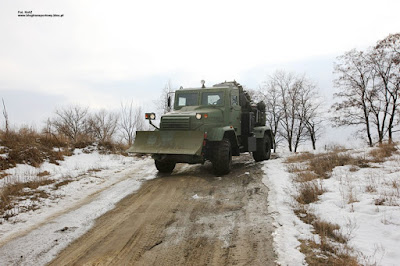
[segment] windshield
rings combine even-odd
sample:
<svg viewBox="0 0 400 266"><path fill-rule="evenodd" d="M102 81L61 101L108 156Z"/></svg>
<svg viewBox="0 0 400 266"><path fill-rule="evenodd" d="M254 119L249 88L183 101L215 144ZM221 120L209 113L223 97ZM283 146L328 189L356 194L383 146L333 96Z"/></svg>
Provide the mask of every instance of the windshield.
<svg viewBox="0 0 400 266"><path fill-rule="evenodd" d="M179 93L177 97L177 105L178 107L189 106L194 106L198 105L198 93Z"/></svg>
<svg viewBox="0 0 400 266"><path fill-rule="evenodd" d="M223 92L206 92L202 93L202 100L201 104L204 105L222 105L223 103Z"/></svg>

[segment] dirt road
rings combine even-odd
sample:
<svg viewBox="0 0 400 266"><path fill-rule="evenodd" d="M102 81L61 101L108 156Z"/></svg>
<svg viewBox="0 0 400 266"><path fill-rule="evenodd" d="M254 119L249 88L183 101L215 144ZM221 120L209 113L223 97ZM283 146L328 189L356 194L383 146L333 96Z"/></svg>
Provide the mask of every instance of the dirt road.
<svg viewBox="0 0 400 266"><path fill-rule="evenodd" d="M273 251L271 234L273 229L267 210L267 189L261 182L263 174L260 165L255 163L249 156L242 156L234 160L231 174L221 177L214 177L211 164L189 166L180 164L171 175L162 175L144 184L138 192L127 197L118 204L116 208L98 219L95 226L86 234L65 249L50 265L216 265L274 265L275 255Z"/></svg>

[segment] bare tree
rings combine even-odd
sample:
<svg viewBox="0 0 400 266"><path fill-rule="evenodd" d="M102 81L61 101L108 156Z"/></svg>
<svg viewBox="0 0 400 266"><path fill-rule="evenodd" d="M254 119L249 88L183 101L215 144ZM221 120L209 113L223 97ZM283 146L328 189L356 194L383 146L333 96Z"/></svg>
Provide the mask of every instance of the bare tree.
<svg viewBox="0 0 400 266"><path fill-rule="evenodd" d="M305 129L307 130L307 134L310 140L314 151L316 148L316 142L320 136L322 127L323 120L322 115L320 111L321 107L321 101L319 97L316 84L310 80L306 79L302 79L302 88L299 101L300 105L298 109L298 115L300 120L304 122Z"/></svg>
<svg viewBox="0 0 400 266"><path fill-rule="evenodd" d="M335 64L335 72L338 76L335 80L335 84L341 91L335 95L340 101L332 106L336 114L335 119L336 125L365 125L366 133L370 147L373 143L372 139L371 126L376 129L378 142L382 142L387 134L390 142L393 138L394 127L399 123L400 89L400 34L394 34L378 42L376 46L369 49L365 52L352 50L337 59L340 62Z"/></svg>
<svg viewBox="0 0 400 266"><path fill-rule="evenodd" d="M168 81L163 88L160 96L159 99L155 100L154 103L157 107L158 114L161 115L171 111L172 110L173 102L173 97L170 96L173 94L173 92L171 82L172 81ZM168 106L168 99L170 97L170 103Z"/></svg>
<svg viewBox="0 0 400 266"><path fill-rule="evenodd" d="M271 129L274 136L273 144L274 152L276 152L277 147L282 140L282 136L278 134L279 125L281 121L283 114L281 103L280 94L278 88L272 79L268 79L260 88L261 96L259 96L260 100L264 101L266 105L266 118L267 122Z"/></svg>
<svg viewBox="0 0 400 266"><path fill-rule="evenodd" d="M96 113L90 116L89 120L89 124L91 128L91 130L95 138L100 142L111 141L116 131L118 125L119 119L119 118L118 114L111 112L107 112L104 108Z"/></svg>
<svg viewBox="0 0 400 266"><path fill-rule="evenodd" d="M53 119L52 124L54 126L58 133L65 135L68 138L75 143L80 140L81 137L88 137L89 132L88 125L87 121L88 107L83 107L76 105L58 109L55 111L56 117Z"/></svg>
<svg viewBox="0 0 400 266"><path fill-rule="evenodd" d="M260 88L261 95L260 99L264 101L266 105L266 109L267 121L275 136L274 151L278 145L282 140L286 140L289 150L296 152L300 144L310 139L314 149L322 127L322 120L320 111L320 103L316 84L304 75L298 75L292 72L286 72L281 70L271 74Z"/></svg>
<svg viewBox="0 0 400 266"><path fill-rule="evenodd" d="M386 126L384 118L381 125L386 127L389 138L389 142L391 142L393 137L393 128L396 122L397 109L399 109L400 85L400 34L389 35L389 36L383 40L379 41L370 54L370 58L371 64L376 74L380 80L379 86L381 94L385 96L384 100L385 112L388 116L388 123Z"/></svg>
<svg viewBox="0 0 400 266"><path fill-rule="evenodd" d="M5 103L4 98L2 98L3 110L3 115L5 119L5 133L8 134L9 130L9 120L7 111Z"/></svg>
<svg viewBox="0 0 400 266"><path fill-rule="evenodd" d="M128 145L132 145L133 141L134 140L136 135L136 131L144 129L144 125L145 125L143 117L143 115L141 107L134 107L133 102L132 100L131 102L125 104L121 102L121 112L120 129L122 133L124 139L127 141Z"/></svg>
<svg viewBox="0 0 400 266"><path fill-rule="evenodd" d="M288 145L289 151L296 151L300 143L305 141L305 137L304 133L305 127L305 122L300 110L301 104L300 99L303 92L303 85L305 80L304 76L302 77L296 76L295 73L288 73L284 71L276 71L270 78L279 92L279 96L281 100L282 113L282 117L280 120L280 127L278 131L281 136L285 139Z"/></svg>
<svg viewBox="0 0 400 266"><path fill-rule="evenodd" d="M334 113L333 121L336 126L365 125L369 145L373 146L370 125L370 114L371 110L368 104L368 86L370 85L371 77L371 68L366 63L365 57L364 53L354 49L346 53L338 58L334 66L334 72L337 76L334 82L335 87L339 88L340 92L333 94L339 101L332 105L332 109Z"/></svg>

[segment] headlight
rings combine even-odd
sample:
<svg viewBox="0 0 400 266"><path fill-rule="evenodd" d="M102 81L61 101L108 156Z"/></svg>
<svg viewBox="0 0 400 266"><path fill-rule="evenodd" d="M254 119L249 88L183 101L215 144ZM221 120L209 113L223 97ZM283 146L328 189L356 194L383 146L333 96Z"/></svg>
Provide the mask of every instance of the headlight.
<svg viewBox="0 0 400 266"><path fill-rule="evenodd" d="M152 120L154 120L156 117L155 113L145 113L145 119Z"/></svg>
<svg viewBox="0 0 400 266"><path fill-rule="evenodd" d="M196 114L196 119L200 120L202 117L203 116L199 113Z"/></svg>

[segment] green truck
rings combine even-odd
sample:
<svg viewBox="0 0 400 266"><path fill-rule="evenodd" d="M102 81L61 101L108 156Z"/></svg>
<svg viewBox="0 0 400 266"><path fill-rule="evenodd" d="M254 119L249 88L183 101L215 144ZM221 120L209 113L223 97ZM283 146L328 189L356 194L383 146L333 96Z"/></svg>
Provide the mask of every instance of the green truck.
<svg viewBox="0 0 400 266"><path fill-rule="evenodd" d="M206 161L211 161L216 175L223 175L231 172L232 156L237 156L245 152L251 152L256 162L270 159L273 137L271 129L266 126L265 103L253 104L241 85L235 81L231 82L225 82L208 87L204 87L204 81L202 81L202 88L196 88L180 89L175 91L173 111L161 116L160 126L156 127L152 122L155 118L155 113L145 113L146 119L155 127L155 131L137 131L134 144L128 149L128 153L136 153L151 154L155 161L155 165L159 172L166 173L171 173L175 167L176 163L202 164ZM168 106L172 99L168 96Z"/></svg>

